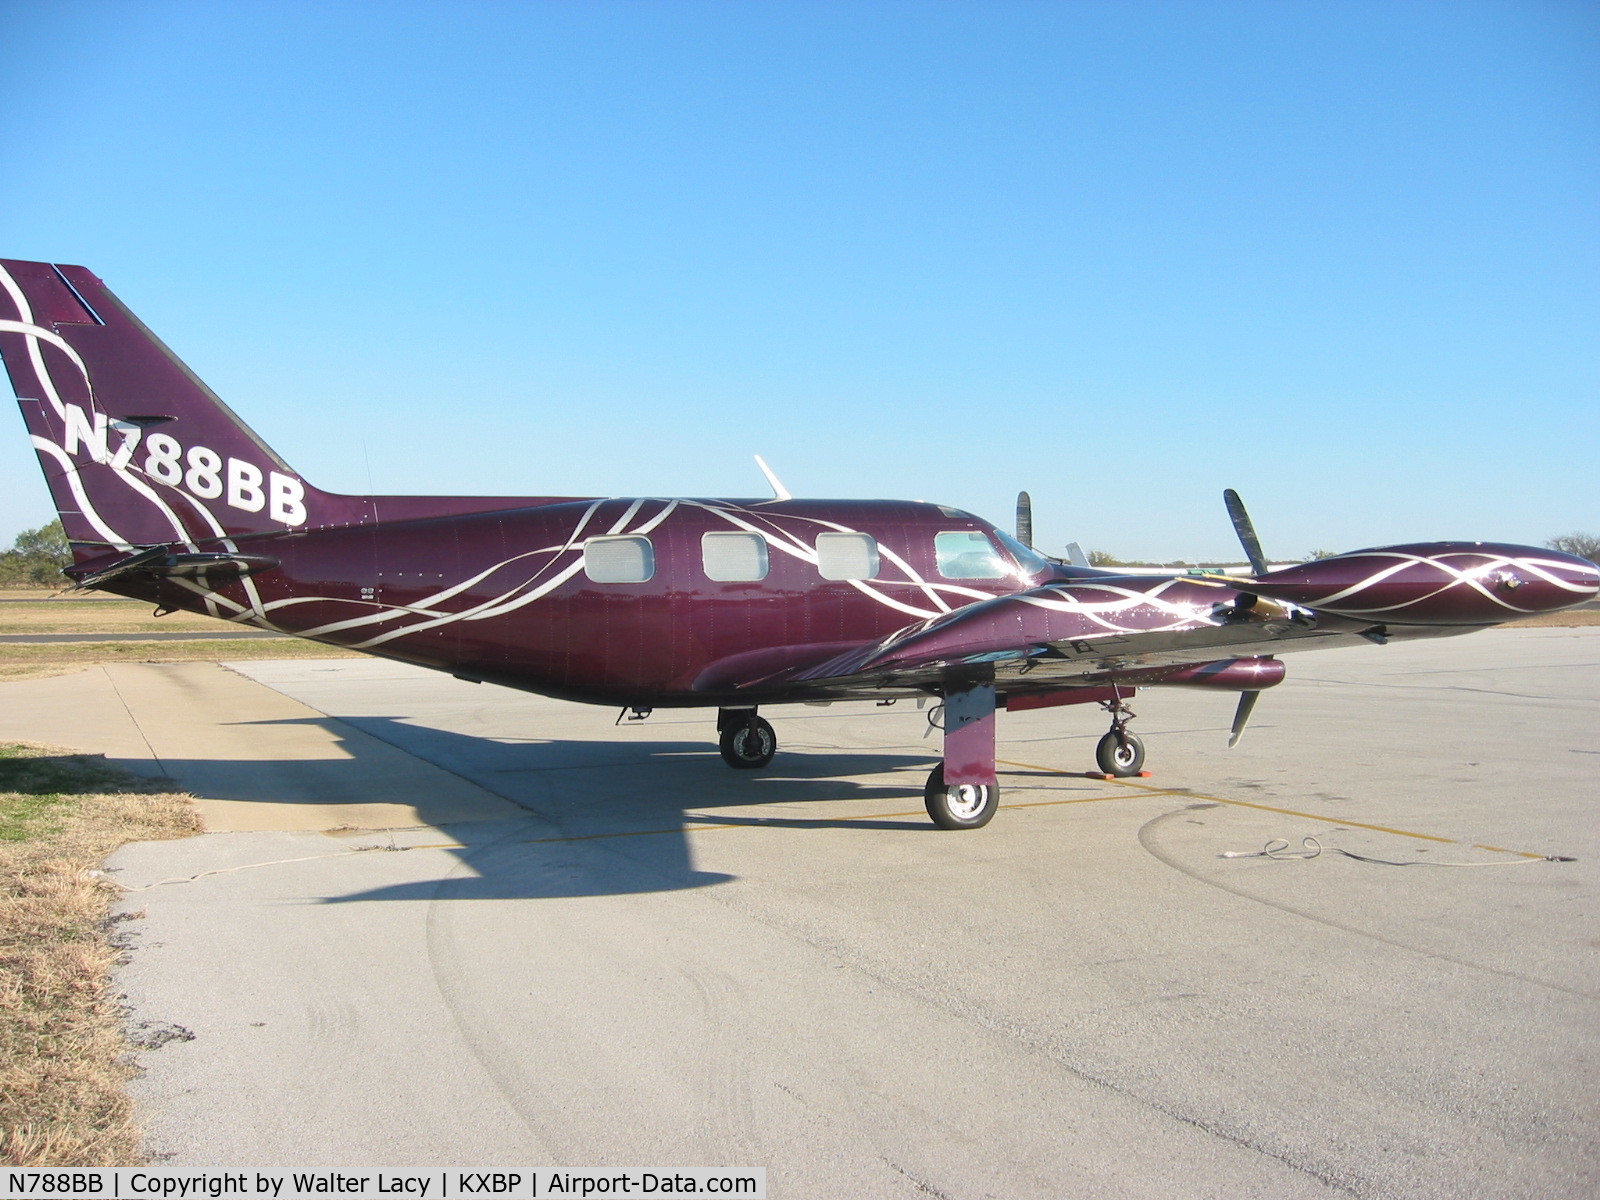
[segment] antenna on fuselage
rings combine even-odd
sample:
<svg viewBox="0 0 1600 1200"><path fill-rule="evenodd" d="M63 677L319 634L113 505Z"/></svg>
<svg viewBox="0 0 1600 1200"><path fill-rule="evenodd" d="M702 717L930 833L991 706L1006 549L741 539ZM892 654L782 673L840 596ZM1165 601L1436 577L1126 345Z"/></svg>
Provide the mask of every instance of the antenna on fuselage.
<svg viewBox="0 0 1600 1200"><path fill-rule="evenodd" d="M774 499L781 501L786 501L792 499L792 495L777 477L762 457L758 454L753 457L774 492Z"/></svg>

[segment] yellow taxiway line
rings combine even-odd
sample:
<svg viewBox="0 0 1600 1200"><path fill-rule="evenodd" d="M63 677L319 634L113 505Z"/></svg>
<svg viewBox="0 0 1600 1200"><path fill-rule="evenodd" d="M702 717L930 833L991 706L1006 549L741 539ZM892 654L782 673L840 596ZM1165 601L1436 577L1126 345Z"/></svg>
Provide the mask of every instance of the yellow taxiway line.
<svg viewBox="0 0 1600 1200"><path fill-rule="evenodd" d="M1468 845L1472 848L1531 859L1544 859L1545 855L1513 850L1480 843L1465 844L1457 839L1350 820L1339 816L1311 813L1184 790L1177 790L1127 779L1110 778L1102 781L1131 789L1137 794L1182 796L1229 806L1253 809L1304 819L1327 822L1343 827L1364 829L1392 835L1445 844ZM1038 765L998 760L1002 765L1070 777L1078 773Z"/></svg>

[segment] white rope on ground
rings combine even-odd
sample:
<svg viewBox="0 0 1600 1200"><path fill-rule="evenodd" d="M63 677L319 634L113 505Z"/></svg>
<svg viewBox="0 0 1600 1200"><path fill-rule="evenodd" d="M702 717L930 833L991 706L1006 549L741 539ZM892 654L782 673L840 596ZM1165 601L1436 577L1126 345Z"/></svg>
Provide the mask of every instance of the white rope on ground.
<svg viewBox="0 0 1600 1200"><path fill-rule="evenodd" d="M1287 839L1277 838L1268 841L1260 851L1227 851L1217 854L1218 858L1235 859L1261 857L1277 860L1309 860L1317 858L1326 850L1362 862L1400 867L1411 866L1452 867L1496 867L1544 862L1576 862L1576 857L1555 855L1535 856L1520 856L1516 859L1487 862L1448 862L1428 860L1388 860L1360 854L1336 847L1323 847L1316 837L1306 836L1302 841L1302 850L1293 852Z"/></svg>

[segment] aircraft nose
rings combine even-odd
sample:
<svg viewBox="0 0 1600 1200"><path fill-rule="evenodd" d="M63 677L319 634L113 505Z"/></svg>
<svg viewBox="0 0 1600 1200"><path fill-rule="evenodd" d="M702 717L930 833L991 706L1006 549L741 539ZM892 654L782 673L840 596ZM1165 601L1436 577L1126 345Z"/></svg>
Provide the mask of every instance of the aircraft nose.
<svg viewBox="0 0 1600 1200"><path fill-rule="evenodd" d="M1588 559L1551 550L1537 551L1527 549L1511 560L1496 582L1516 606L1531 611L1554 611L1593 600L1600 594L1600 567Z"/></svg>
<svg viewBox="0 0 1600 1200"><path fill-rule="evenodd" d="M1600 593L1600 565L1581 557L1553 552L1551 556L1556 563L1555 571L1564 585L1574 591L1572 603L1595 599Z"/></svg>

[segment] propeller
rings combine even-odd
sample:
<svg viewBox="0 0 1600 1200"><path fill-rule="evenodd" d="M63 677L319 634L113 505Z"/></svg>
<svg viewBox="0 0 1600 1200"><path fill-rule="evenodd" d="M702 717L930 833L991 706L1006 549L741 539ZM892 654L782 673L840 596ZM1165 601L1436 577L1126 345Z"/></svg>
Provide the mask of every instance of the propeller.
<svg viewBox="0 0 1600 1200"><path fill-rule="evenodd" d="M1252 522L1237 492L1229 487L1223 494L1228 513L1254 574L1260 575L1267 573L1267 563Z"/></svg>
<svg viewBox="0 0 1600 1200"><path fill-rule="evenodd" d="M1227 748L1232 749L1237 745L1249 721L1255 706L1261 694L1260 690L1247 690L1240 693L1240 699L1235 713Z"/></svg>
<svg viewBox="0 0 1600 1200"><path fill-rule="evenodd" d="M1024 490L1018 493L1015 517L1015 539L1029 548L1034 550L1032 505L1030 493ZM1073 566L1088 567L1092 564L1078 542L1070 542L1066 548L1066 562ZM1045 557L1057 562L1064 561L1046 553Z"/></svg>
<svg viewBox="0 0 1600 1200"><path fill-rule="evenodd" d="M1238 493L1229 487L1222 495L1231 521L1254 574L1258 576L1267 573L1267 563L1253 524ZM1241 691L1232 725L1228 748L1232 749L1237 745L1250 719L1261 694L1259 690Z"/></svg>

